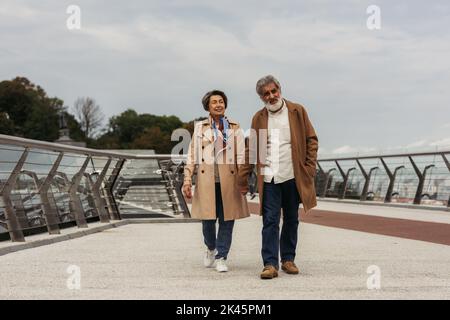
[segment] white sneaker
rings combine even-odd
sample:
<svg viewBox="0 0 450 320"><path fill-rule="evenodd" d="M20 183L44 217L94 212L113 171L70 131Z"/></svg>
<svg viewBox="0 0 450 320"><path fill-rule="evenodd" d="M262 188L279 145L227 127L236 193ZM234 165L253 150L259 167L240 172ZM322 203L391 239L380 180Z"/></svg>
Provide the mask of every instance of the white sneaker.
<svg viewBox="0 0 450 320"><path fill-rule="evenodd" d="M207 249L205 253L204 260L204 265L206 268L210 268L213 267L215 260L216 250L211 250Z"/></svg>
<svg viewBox="0 0 450 320"><path fill-rule="evenodd" d="M219 272L226 272L228 271L228 267L227 266L224 258L221 258L216 260L216 270Z"/></svg>

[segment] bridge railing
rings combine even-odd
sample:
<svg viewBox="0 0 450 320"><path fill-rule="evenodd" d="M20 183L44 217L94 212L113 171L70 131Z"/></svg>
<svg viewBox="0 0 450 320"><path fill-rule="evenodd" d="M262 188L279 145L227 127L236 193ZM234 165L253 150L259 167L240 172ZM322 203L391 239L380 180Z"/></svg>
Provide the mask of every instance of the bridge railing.
<svg viewBox="0 0 450 320"><path fill-rule="evenodd" d="M86 228L91 221L107 222L119 219L123 216L130 217L163 214L189 216L189 210L181 193L182 173L184 156L148 154L144 155L108 150L98 150L0 135L0 236L7 234L12 241L24 241L24 236L39 228L46 228L50 234L60 234L60 228L68 224ZM316 191L319 198L353 199L361 201L427 204L450 208L450 151L424 153L397 154L339 158L319 158L315 180Z"/></svg>
<svg viewBox="0 0 450 320"><path fill-rule="evenodd" d="M179 173L183 156L159 155L142 155L91 149L8 136L0 134L0 234L8 234L11 241L25 241L24 234L30 234L38 228L46 228L50 234L59 234L62 226L69 224L84 228L88 227L88 222L95 221L107 222L121 219L121 202L125 194L124 185L128 190L131 186L148 183L142 179L144 175L142 170L134 171L130 170L138 164L147 166L153 176L152 185L162 188L166 195L166 199L161 199L163 210L155 207L155 197L148 199L151 203L146 203L140 199L129 198L126 205L131 205L137 208L143 207L146 211L165 213L189 217L189 211L181 195Z"/></svg>
<svg viewBox="0 0 450 320"><path fill-rule="evenodd" d="M375 201L389 203L425 204L445 207L450 207L450 151L441 151L437 152L396 154L341 158L329 158L319 159L315 182L317 195L321 198L353 199L363 201Z"/></svg>

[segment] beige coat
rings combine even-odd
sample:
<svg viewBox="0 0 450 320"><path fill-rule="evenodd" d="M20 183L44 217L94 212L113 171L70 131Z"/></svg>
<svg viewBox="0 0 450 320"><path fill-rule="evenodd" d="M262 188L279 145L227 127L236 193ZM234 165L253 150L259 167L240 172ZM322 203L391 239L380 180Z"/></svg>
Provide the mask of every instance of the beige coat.
<svg viewBox="0 0 450 320"><path fill-rule="evenodd" d="M294 173L297 189L301 198L305 212L316 206L316 193L314 183L314 178L316 171L318 144L318 139L314 129L309 119L305 108L301 105L285 100L288 109L291 138L292 157ZM257 153L255 151L256 145L265 148L268 144L259 142L259 137L268 135L260 135L260 131L268 128L268 112L266 108L263 108L254 115L252 122L252 127L255 131L251 134L250 141L254 139L258 143L249 145L246 149L246 163L239 166L239 184L243 186L248 185L248 176L252 168L249 162L249 154L258 154L257 158L257 181L260 203L262 204L264 177L261 173L261 170L264 165L260 159L259 154L266 154L265 150Z"/></svg>
<svg viewBox="0 0 450 320"><path fill-rule="evenodd" d="M215 193L214 159L214 134L211 125L211 118L195 123L193 136L189 147L187 163L184 169L184 184L191 184L193 174L197 172L196 184L192 202L191 217L198 219L207 220L216 218ZM224 213L224 220L228 221L248 217L249 213L248 207L246 199L239 191L237 183L238 171L237 161L243 161L245 154L244 137L238 123L228 118L230 128L227 148L223 153L223 162L218 164L221 191Z"/></svg>

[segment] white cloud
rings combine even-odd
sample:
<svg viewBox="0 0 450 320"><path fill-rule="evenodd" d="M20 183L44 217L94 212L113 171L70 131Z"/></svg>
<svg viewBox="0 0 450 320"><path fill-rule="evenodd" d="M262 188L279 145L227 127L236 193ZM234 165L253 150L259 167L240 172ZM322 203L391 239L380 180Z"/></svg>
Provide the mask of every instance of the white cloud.
<svg viewBox="0 0 450 320"><path fill-rule="evenodd" d="M371 154L377 152L377 148L365 147L352 147L348 145L347 145L334 149L332 152L333 155L355 154L359 155L366 154Z"/></svg>
<svg viewBox="0 0 450 320"><path fill-rule="evenodd" d="M423 147L427 145L427 140L420 140L415 142L414 142L407 145L406 146L405 148L414 148Z"/></svg>
<svg viewBox="0 0 450 320"><path fill-rule="evenodd" d="M18 3L14 1L6 2L2 1L0 4L0 16L3 19L20 19L19 21L31 19L39 16L44 13L39 10L28 5Z"/></svg>
<svg viewBox="0 0 450 320"><path fill-rule="evenodd" d="M144 1L114 5L107 1L78 1L82 11L82 30L70 33L65 26L66 18L65 5L58 1L22 2L3 0L0 6L0 36L2 43L0 54L0 80L22 75L43 86L50 95L63 98L69 106L79 96L93 96L109 117L131 107L140 112L177 115L185 121L203 115L199 100L205 91L214 88L223 88L230 97L230 114L246 128L260 103L254 91L254 84L260 76L270 73L280 77L286 98L305 104L318 133L321 154L375 153L379 150L400 150L445 144L449 123L443 115L449 106L450 61L447 56L450 51L450 23L443 8L422 14L434 4L408 0L400 5L381 0L382 30L370 31L365 27L367 3L349 0L345 5L330 1L280 1L263 4L255 0L247 2L213 2L204 0ZM450 5L443 2L439 5L449 11Z"/></svg>
<svg viewBox="0 0 450 320"><path fill-rule="evenodd" d="M439 139L441 140L434 141L430 143L430 146L441 148L450 148L450 138L445 138L443 139Z"/></svg>

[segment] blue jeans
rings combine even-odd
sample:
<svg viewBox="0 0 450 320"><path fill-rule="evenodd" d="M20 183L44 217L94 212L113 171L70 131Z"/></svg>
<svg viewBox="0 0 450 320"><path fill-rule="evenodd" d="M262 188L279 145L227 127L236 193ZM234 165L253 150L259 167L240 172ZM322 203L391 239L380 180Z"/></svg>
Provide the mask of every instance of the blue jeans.
<svg viewBox="0 0 450 320"><path fill-rule="evenodd" d="M272 183L264 183L263 194L262 212L263 218L262 241L262 248L261 252L263 260L264 266L271 265L277 268L279 267L279 253L281 253L281 261L294 261L296 253L298 234L299 216L298 212L299 206L301 200L295 183L295 179L292 179L279 184ZM279 225L280 221L281 209L283 209L283 224L280 238Z"/></svg>
<svg viewBox="0 0 450 320"><path fill-rule="evenodd" d="M234 225L234 220L224 221L224 216L222 199L221 192L220 183L216 183L215 186L216 212L216 219L212 220L203 220L202 225L204 241L209 250L217 249L216 259L222 258L226 259L229 252L232 240L232 233ZM218 234L216 239L216 223L217 217L219 220L219 227Z"/></svg>

